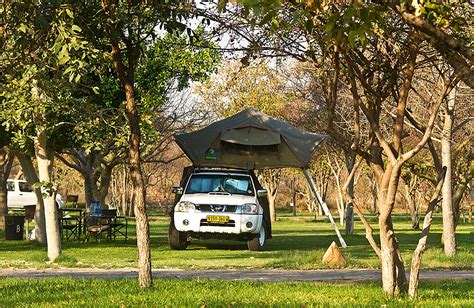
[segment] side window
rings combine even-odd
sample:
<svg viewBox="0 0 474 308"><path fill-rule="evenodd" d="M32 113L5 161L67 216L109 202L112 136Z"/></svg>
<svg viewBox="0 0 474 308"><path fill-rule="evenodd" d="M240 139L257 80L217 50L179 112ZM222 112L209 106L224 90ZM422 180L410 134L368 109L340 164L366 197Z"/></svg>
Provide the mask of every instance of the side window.
<svg viewBox="0 0 474 308"><path fill-rule="evenodd" d="M7 182L7 191L14 191L15 189L15 183L13 182Z"/></svg>
<svg viewBox="0 0 474 308"><path fill-rule="evenodd" d="M19 182L19 190L22 192L31 192L33 191L31 187L27 184L29 183L23 182Z"/></svg>

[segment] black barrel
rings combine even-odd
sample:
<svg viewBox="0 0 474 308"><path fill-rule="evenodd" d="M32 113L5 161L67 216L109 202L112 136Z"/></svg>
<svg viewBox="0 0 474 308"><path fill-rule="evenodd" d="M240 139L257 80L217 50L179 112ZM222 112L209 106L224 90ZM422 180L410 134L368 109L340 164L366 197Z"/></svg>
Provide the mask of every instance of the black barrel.
<svg viewBox="0 0 474 308"><path fill-rule="evenodd" d="M25 216L15 215L6 215L5 218L5 239L8 240L23 240L24 226L25 220Z"/></svg>

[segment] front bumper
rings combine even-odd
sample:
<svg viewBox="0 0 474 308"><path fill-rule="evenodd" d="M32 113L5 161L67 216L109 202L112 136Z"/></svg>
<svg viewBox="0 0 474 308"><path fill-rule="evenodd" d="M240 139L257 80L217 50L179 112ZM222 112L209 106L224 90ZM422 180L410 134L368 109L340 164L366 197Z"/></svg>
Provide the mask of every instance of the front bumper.
<svg viewBox="0 0 474 308"><path fill-rule="evenodd" d="M174 223L177 230L184 232L209 233L218 233L233 234L250 233L255 234L259 233L262 225L263 215L259 214L241 214L221 212L218 213L214 212L174 212ZM206 219L208 215L217 216L229 216L229 223L208 223ZM251 227L246 225L251 222ZM188 224L183 223L187 220Z"/></svg>

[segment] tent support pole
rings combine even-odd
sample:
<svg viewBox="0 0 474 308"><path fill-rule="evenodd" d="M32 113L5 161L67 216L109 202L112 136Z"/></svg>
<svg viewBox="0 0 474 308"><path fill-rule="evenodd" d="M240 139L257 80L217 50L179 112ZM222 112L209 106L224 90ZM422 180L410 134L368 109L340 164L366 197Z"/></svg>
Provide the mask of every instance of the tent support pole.
<svg viewBox="0 0 474 308"><path fill-rule="evenodd" d="M321 196L317 188L309 169L303 169L303 172L306 178L315 198L321 206L325 214L329 218L332 225L337 235L339 240L342 247L346 249L347 245L342 236L328 208L327 204L323 201Z"/></svg>

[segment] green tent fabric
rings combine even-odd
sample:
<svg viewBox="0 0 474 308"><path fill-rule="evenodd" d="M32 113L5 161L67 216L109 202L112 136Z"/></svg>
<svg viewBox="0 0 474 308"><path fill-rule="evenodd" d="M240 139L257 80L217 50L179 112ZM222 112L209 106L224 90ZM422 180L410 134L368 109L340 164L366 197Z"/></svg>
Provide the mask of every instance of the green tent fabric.
<svg viewBox="0 0 474 308"><path fill-rule="evenodd" d="M175 135L176 142L196 167L219 167L245 169L251 170L258 169L294 167L306 169L317 146L325 139L325 135L302 131L280 120L271 117L253 108L249 108L230 117L214 123L200 130L188 133L179 133Z"/></svg>

